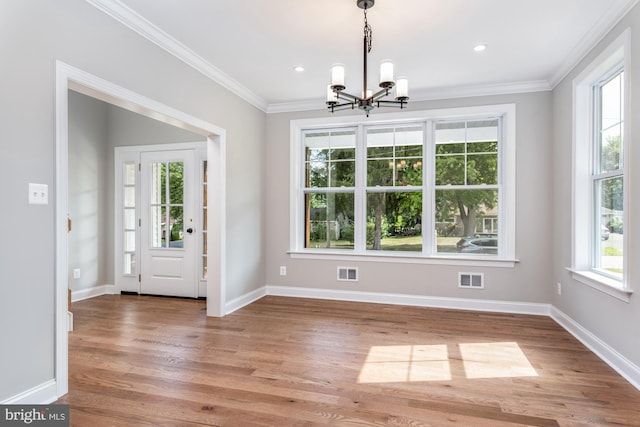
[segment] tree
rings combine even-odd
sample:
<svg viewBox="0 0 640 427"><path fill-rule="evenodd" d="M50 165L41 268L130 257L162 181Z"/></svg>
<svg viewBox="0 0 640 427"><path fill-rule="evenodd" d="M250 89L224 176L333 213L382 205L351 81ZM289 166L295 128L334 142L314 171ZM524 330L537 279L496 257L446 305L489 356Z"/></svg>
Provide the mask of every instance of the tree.
<svg viewBox="0 0 640 427"><path fill-rule="evenodd" d="M392 146L368 147L367 174L367 186L372 187L393 187L398 190L385 192L369 191L367 199L367 209L373 225L373 232L368 240L374 250L382 250L382 239L389 234L395 235L404 233L408 227L414 227L421 223L422 213L422 191L403 191L406 186L422 186L422 145L398 145Z"/></svg>
<svg viewBox="0 0 640 427"><path fill-rule="evenodd" d="M169 241L173 241L182 240L182 234L184 227L184 212L183 203L184 185L183 181L184 165L182 162L170 162L168 165L168 178L167 175L167 164L161 164L160 174L161 186L161 202L163 205L163 215L166 215L165 206L168 206L169 216L167 223L169 234ZM168 185L168 199L167 201L167 183Z"/></svg>

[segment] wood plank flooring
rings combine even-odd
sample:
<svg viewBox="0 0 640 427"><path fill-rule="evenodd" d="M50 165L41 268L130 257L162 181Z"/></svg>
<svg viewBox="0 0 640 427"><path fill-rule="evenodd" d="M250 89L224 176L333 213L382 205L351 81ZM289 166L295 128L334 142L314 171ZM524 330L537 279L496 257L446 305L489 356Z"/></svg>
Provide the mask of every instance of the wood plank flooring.
<svg viewBox="0 0 640 427"><path fill-rule="evenodd" d="M75 329L69 336L69 394L57 402L70 404L72 426L303 426L326 425L353 426L515 426L640 426L640 393L551 319L544 317L275 297L266 297L222 319L206 317L204 301L124 295L98 297L73 304Z"/></svg>

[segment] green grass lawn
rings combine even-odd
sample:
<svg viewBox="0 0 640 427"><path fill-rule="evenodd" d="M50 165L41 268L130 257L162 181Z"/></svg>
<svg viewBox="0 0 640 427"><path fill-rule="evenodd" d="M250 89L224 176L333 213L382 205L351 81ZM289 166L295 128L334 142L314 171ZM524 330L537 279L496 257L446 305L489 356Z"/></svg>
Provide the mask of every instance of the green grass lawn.
<svg viewBox="0 0 640 427"><path fill-rule="evenodd" d="M398 236L383 238L381 242L381 250L386 251L422 252L422 235L416 236ZM316 248L345 249L354 249L354 243L344 240L331 240L328 248L326 241L321 241L311 241L309 248ZM447 253L456 252L456 243L461 239L458 237L438 237L437 242L438 252L443 252ZM372 244L368 244L367 249L372 250Z"/></svg>
<svg viewBox="0 0 640 427"><path fill-rule="evenodd" d="M405 251L422 252L422 238L421 234L416 236L405 236L389 237L381 239L381 250L392 251ZM372 249L372 245L367 245L367 249Z"/></svg>

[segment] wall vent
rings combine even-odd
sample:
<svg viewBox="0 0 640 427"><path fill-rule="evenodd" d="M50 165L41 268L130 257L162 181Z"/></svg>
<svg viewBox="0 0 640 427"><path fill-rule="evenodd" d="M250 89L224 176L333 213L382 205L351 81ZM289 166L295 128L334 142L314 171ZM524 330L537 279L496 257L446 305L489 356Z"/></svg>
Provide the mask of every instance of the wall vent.
<svg viewBox="0 0 640 427"><path fill-rule="evenodd" d="M484 289L484 282L483 273L464 273L460 272L458 275L458 287L463 288Z"/></svg>
<svg viewBox="0 0 640 427"><path fill-rule="evenodd" d="M340 281L358 281L358 269L354 267L337 267L337 280Z"/></svg>

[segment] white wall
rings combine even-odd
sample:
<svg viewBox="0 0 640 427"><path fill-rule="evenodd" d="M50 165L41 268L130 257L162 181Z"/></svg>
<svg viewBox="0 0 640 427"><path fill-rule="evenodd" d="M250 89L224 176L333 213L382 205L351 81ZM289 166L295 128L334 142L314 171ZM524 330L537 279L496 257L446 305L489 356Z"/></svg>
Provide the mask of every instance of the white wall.
<svg viewBox="0 0 640 427"><path fill-rule="evenodd" d="M410 110L417 110L497 104L515 103L517 112L516 135L516 179L517 183L516 220L516 257L520 260L514 268L491 268L393 263L291 259L287 253L289 249L289 137L291 120L315 117L329 117L331 113L324 111L272 114L268 115L267 130L269 149L267 153L267 197L269 201L266 212L267 230L267 266L266 281L268 285L398 294L525 302L548 302L551 277L549 270L552 241L550 222L550 180L551 126L551 92L410 103ZM457 277L459 272L485 272L485 290L468 290L457 288ZM340 265L359 267L360 280L356 283L340 282L336 281L336 268ZM279 276L279 266L287 266L287 276ZM353 110L344 114L353 115ZM398 112L391 109L382 111Z"/></svg>
<svg viewBox="0 0 640 427"><path fill-rule="evenodd" d="M68 126L69 162L69 215L72 220L72 229L68 236L68 267L69 288L73 291L90 288L108 283L106 278L109 267L107 263L106 245L110 230L106 225L110 215L106 202L106 174L109 166L106 162L108 147L108 105L104 103L70 91L69 96L69 122ZM73 269L80 269L80 278L74 278Z"/></svg>
<svg viewBox="0 0 640 427"><path fill-rule="evenodd" d="M553 304L601 340L637 366L640 366L640 335L637 330L640 323L640 263L640 227L638 221L640 210L640 170L637 166L640 162L640 122L638 113L640 109L640 81L638 71L640 67L640 6L636 6L582 61L553 92L554 129L552 150L553 198L552 209L553 225L553 281L562 283L562 297L550 292ZM635 292L628 304L573 280L566 268L571 266L571 204L572 154L572 81L617 37L627 28L631 28L631 70L625 73L630 83L630 110L628 126L630 138L628 152L630 168L626 172L629 177L629 221L624 226L624 236L630 243L626 255L630 259L628 275L630 285Z"/></svg>
<svg viewBox="0 0 640 427"><path fill-rule="evenodd" d="M55 189L54 124L55 64L58 60L161 103L225 129L227 137L227 183L233 187L226 198L227 236L226 256L227 282L227 299L258 289L264 283L263 232L263 213L264 151L266 115L82 0L0 1L0 55L3 59L0 83L0 153L3 163L0 173L0 200L4 201L0 216L4 245L0 245L0 333L3 343L0 359L0 402L51 381L54 377L54 284L55 270L54 235ZM27 205L27 191L29 182L48 184L50 192L50 204L45 206Z"/></svg>

